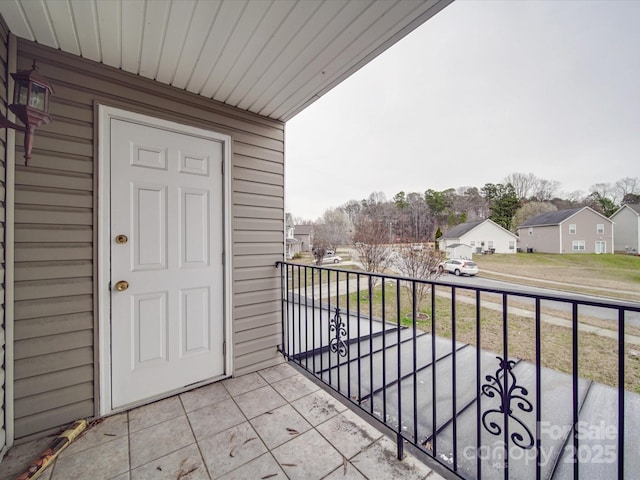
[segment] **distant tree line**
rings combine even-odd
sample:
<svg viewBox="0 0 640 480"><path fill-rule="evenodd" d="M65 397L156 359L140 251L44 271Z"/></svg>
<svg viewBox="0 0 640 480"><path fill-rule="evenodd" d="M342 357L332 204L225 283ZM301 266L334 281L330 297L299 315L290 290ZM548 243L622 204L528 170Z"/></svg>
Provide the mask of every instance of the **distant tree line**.
<svg viewBox="0 0 640 480"><path fill-rule="evenodd" d="M573 192L562 197L558 194L560 182L538 178L532 173L511 173L500 184L487 183L479 189L475 187L460 187L437 191L429 188L423 192L399 192L389 201L382 192L372 192L367 199L349 201L341 206L329 209L315 222L296 218L296 224L314 224L314 245L331 246L354 244L372 244L372 237L383 243L404 243L434 241L437 233L444 233L452 227L461 223L489 218L505 228L512 231L529 218L544 212L587 206L609 217L623 204L640 204L640 179L628 177L621 179L614 183L599 183L591 186L589 193Z"/></svg>

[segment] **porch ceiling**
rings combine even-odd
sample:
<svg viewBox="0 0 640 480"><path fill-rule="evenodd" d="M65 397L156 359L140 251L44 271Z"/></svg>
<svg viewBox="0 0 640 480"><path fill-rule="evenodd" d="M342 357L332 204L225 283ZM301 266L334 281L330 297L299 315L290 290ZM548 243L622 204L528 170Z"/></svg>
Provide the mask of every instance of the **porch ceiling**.
<svg viewBox="0 0 640 480"><path fill-rule="evenodd" d="M448 0L88 0L2 0L0 11L12 33L20 37L139 75L246 110L282 121L288 120L453 1Z"/></svg>

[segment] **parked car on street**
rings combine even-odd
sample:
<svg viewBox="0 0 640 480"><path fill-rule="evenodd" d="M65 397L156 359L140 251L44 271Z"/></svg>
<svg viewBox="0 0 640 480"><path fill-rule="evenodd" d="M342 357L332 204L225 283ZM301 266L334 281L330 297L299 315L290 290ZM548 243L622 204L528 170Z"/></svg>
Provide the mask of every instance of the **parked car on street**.
<svg viewBox="0 0 640 480"><path fill-rule="evenodd" d="M440 264L439 268L440 272L454 273L456 276L465 275L473 276L477 274L479 270L478 265L474 262L469 260L461 259L448 259Z"/></svg>
<svg viewBox="0 0 640 480"><path fill-rule="evenodd" d="M341 257L337 255L328 255L323 258L323 263L338 263L342 261L342 257Z"/></svg>

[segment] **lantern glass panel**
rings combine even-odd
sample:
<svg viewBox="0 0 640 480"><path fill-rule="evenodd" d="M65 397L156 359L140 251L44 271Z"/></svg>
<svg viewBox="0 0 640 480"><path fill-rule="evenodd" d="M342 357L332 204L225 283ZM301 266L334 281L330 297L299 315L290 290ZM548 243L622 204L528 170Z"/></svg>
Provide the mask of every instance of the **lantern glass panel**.
<svg viewBox="0 0 640 480"><path fill-rule="evenodd" d="M29 100L29 106L37 109L41 111L45 110L46 91L46 87L36 83L31 83L31 94Z"/></svg>
<svg viewBox="0 0 640 480"><path fill-rule="evenodd" d="M17 82L16 86L15 95L15 99L14 103L21 105L27 105L28 99L28 83L22 82Z"/></svg>

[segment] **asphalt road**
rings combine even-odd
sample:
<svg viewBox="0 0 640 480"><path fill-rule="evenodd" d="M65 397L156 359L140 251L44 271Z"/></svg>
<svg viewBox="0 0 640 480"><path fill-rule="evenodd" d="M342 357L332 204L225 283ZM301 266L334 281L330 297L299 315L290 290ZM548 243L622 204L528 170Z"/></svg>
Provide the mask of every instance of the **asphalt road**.
<svg viewBox="0 0 640 480"><path fill-rule="evenodd" d="M608 302L612 301L627 304L635 304L636 308L640 306L637 302L620 301L615 299L564 291L559 289L536 287L510 282L484 278L481 275L472 277L462 276L458 277L452 274L443 274L438 280L444 283L458 285L468 285L474 287L514 291L522 293L531 293L542 295L558 296L570 300L604 302ZM585 315L606 320L617 321L617 311L605 308L585 305L579 306L579 315ZM626 324L631 326L640 327L640 312L627 311L625 318ZM554 309L565 312L571 312L572 308L572 304L567 302L549 302L545 301L544 304ZM529 300L525 298L520 298L524 302L530 302L533 306L534 300Z"/></svg>

